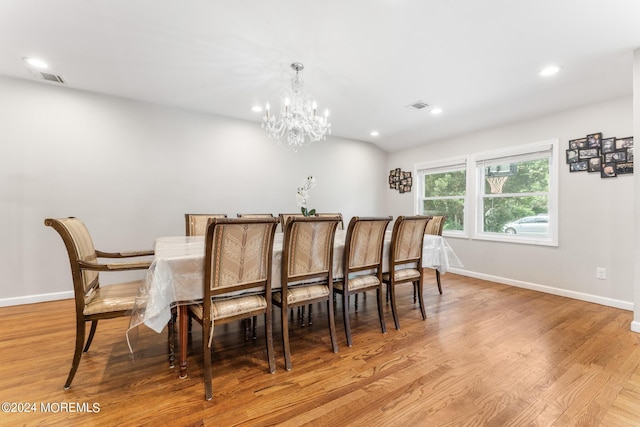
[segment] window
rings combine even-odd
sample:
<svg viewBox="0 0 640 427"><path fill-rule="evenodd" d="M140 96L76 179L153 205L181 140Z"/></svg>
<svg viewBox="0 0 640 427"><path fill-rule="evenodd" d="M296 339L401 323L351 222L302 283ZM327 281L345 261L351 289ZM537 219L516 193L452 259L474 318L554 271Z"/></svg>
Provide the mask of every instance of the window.
<svg viewBox="0 0 640 427"><path fill-rule="evenodd" d="M475 237L487 239L551 245L557 245L557 143L545 142L486 153L480 153L475 156L477 186L476 203L476 228Z"/></svg>
<svg viewBox="0 0 640 427"><path fill-rule="evenodd" d="M467 162L465 157L416 165L417 189L417 213L424 215L445 215L446 219L443 229L448 235L465 234L465 208L467 193Z"/></svg>
<svg viewBox="0 0 640 427"><path fill-rule="evenodd" d="M415 203L415 213L425 215L447 215L444 231L447 236L531 244L558 246L558 140L550 140L542 142L493 151L473 154L469 156L417 164L415 171L417 189Z"/></svg>

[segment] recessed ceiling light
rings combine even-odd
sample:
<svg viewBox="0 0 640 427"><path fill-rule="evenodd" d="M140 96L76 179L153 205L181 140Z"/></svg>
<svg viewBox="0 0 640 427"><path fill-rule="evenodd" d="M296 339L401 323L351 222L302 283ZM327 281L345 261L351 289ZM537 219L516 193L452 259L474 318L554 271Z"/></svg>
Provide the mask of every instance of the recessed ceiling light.
<svg viewBox="0 0 640 427"><path fill-rule="evenodd" d="M23 58L26 63L34 67L44 69L48 68L48 64L42 60L37 58L32 58L27 57Z"/></svg>
<svg viewBox="0 0 640 427"><path fill-rule="evenodd" d="M251 107L251 110L254 112L260 112L262 111L262 107L259 105L255 105Z"/></svg>
<svg viewBox="0 0 640 427"><path fill-rule="evenodd" d="M435 115L440 114L443 112L442 108L438 107L435 107L430 110L430 113Z"/></svg>
<svg viewBox="0 0 640 427"><path fill-rule="evenodd" d="M540 76L544 76L544 77L553 75L559 72L561 67L553 65L555 66L549 66L541 70L539 74Z"/></svg>
<svg viewBox="0 0 640 427"><path fill-rule="evenodd" d="M370 134L371 136L375 137L379 136L379 132L375 130L371 131Z"/></svg>

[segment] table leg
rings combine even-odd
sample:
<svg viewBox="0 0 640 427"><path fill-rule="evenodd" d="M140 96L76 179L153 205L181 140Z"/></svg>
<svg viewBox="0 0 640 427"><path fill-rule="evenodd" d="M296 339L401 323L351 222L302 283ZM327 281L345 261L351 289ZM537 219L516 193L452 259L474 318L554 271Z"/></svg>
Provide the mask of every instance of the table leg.
<svg viewBox="0 0 640 427"><path fill-rule="evenodd" d="M179 345L180 349L179 362L180 370L179 377L182 379L187 377L187 352L188 330L188 305L178 305L179 323Z"/></svg>

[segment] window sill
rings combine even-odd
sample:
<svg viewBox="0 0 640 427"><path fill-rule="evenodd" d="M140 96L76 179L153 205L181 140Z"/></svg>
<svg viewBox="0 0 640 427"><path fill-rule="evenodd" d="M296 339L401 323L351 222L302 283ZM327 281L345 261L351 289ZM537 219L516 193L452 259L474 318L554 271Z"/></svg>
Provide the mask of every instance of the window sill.
<svg viewBox="0 0 640 427"><path fill-rule="evenodd" d="M558 242L550 237L536 237L512 235L503 235L499 233L487 233L485 234L479 234L472 237L472 240L477 240L494 241L504 243L526 244L536 246L544 246L559 247Z"/></svg>

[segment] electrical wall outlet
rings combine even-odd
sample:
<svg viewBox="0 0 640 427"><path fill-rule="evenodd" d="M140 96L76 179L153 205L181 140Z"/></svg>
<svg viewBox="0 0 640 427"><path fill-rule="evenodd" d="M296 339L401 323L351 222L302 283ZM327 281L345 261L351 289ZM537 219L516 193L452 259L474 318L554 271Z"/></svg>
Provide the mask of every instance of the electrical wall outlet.
<svg viewBox="0 0 640 427"><path fill-rule="evenodd" d="M596 269L596 278L599 279L606 280L607 278L607 270L606 268L598 267Z"/></svg>

